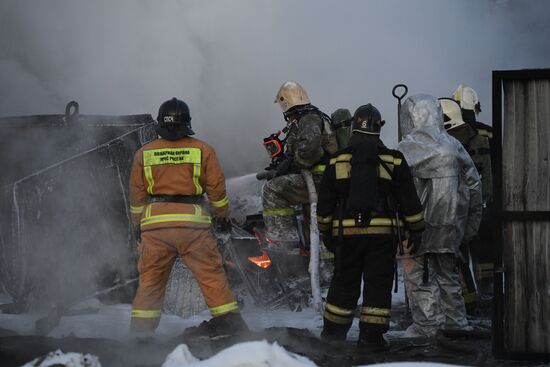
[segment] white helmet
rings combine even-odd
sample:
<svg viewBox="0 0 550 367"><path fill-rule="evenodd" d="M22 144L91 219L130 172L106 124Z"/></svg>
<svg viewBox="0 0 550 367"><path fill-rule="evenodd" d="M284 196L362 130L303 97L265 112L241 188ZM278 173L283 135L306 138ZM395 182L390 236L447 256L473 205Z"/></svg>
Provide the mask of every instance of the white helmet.
<svg viewBox="0 0 550 367"><path fill-rule="evenodd" d="M461 110L459 104L454 100L450 98L439 98L439 102L441 106L443 112L444 118L444 127L446 130L450 130L459 126L465 124L462 118Z"/></svg>
<svg viewBox="0 0 550 367"><path fill-rule="evenodd" d="M467 110L473 110L477 113L481 112L480 104L477 92L473 88L460 84L455 91L453 95L453 99L459 103L461 108Z"/></svg>
<svg viewBox="0 0 550 367"><path fill-rule="evenodd" d="M280 88L277 94L276 98L274 102L279 104L281 108L283 113L288 111L292 107L300 105L305 105L310 103L310 101L306 91L299 83L292 81L286 81Z"/></svg>

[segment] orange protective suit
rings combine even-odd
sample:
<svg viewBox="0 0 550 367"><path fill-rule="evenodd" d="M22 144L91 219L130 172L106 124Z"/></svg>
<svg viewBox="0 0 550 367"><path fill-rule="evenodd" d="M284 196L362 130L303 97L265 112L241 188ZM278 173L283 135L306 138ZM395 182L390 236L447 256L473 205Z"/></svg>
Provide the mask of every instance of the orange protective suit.
<svg viewBox="0 0 550 367"><path fill-rule="evenodd" d="M212 147L198 139L187 137L173 141L159 139L147 144L136 152L130 178L130 208L134 225L139 225L142 231L138 269L140 275L139 286L132 307L131 332L153 332L159 324L166 285L175 259L178 255L193 273L200 287L206 303L214 317L238 310L238 305L229 287L215 239L210 229L211 218L209 212L198 203L174 202L153 202L152 198L163 196L191 197L196 199L206 193L215 216L224 217L229 216L229 207L225 189L225 176Z"/></svg>

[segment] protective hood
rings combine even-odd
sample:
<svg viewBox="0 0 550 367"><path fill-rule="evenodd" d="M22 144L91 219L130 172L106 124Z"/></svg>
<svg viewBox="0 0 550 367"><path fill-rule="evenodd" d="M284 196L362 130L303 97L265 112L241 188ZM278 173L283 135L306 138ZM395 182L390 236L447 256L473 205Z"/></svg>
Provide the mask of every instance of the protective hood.
<svg viewBox="0 0 550 367"><path fill-rule="evenodd" d="M435 97L424 94L419 94L407 98L401 107L400 118L400 127L404 137L397 147L402 152L411 168L415 177L425 178L455 176L459 175L456 156L460 143L446 132L443 126L443 113L439 102Z"/></svg>
<svg viewBox="0 0 550 367"><path fill-rule="evenodd" d="M462 241L468 242L477 231L481 217L481 191L480 178L473 162L461 143L446 132L443 127L443 114L440 104L436 98L428 95L416 95L406 99L401 108L400 121L404 137L397 147L404 155L413 175L418 195L424 209L424 219L426 224L421 247L417 254L430 253L458 253Z"/></svg>

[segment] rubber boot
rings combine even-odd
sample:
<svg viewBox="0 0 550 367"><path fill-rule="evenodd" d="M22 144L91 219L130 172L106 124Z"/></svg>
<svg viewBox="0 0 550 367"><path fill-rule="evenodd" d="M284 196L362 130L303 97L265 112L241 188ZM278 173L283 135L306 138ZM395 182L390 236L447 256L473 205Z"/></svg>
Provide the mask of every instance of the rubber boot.
<svg viewBox="0 0 550 367"><path fill-rule="evenodd" d="M338 342L345 341L347 333L351 325L338 324L331 321L325 318L324 319L324 324L323 329L321 335L321 339L325 341L332 342Z"/></svg>

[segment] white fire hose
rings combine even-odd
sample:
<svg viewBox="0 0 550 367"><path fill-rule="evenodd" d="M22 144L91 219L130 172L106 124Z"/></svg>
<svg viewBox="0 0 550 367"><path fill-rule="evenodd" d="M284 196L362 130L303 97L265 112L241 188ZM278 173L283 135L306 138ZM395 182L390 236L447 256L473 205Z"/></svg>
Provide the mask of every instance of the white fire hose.
<svg viewBox="0 0 550 367"><path fill-rule="evenodd" d="M319 264L320 262L320 240L317 222L317 194L311 172L307 170L302 170L301 173L306 183L308 191L310 207L310 253L309 270L313 300L313 307L316 312L323 313L323 307L320 286Z"/></svg>

